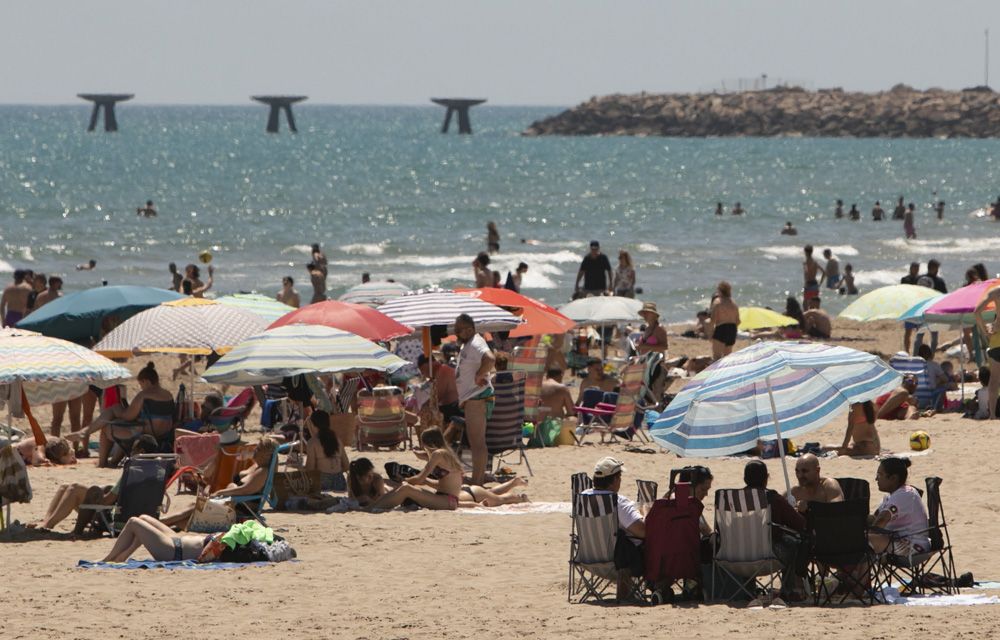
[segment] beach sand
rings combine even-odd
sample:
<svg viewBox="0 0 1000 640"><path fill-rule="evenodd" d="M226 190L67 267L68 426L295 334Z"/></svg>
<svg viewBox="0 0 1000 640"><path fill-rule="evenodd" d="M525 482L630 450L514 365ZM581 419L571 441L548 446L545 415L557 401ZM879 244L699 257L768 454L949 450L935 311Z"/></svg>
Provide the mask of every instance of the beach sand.
<svg viewBox="0 0 1000 640"><path fill-rule="evenodd" d="M98 560L112 547L109 539L71 541L64 539L73 522L65 522L52 534L37 533L0 544L0 564L6 577L0 591L8 612L0 626L7 637L57 638L144 637L187 638L217 636L273 638L315 637L319 638L566 637L601 640L611 637L650 638L656 637L715 638L750 632L757 637L808 638L988 637L1000 618L1000 607L797 607L781 610L750 610L722 605L641 608L567 604L566 589L570 520L566 514L485 515L422 511L407 513L267 514L267 521L297 549L299 562L221 571L109 571L76 569L78 559ZM922 486L924 476L939 475L958 571L973 571L978 580L1000 579L1000 538L990 533L1000 507L1000 489L993 480L1000 468L992 443L997 423L973 422L952 414L911 422L879 422L883 446L894 451L908 451L908 434L917 427L931 433L932 450L913 459L910 482ZM743 459L682 460L661 450L653 454L626 452L623 445L590 445L529 451L534 474L527 489L533 501L568 501L570 473L591 470L595 460L608 454L625 461L623 493L634 496L636 478L658 480L663 490L670 468L698 462L709 465L715 476L714 488L742 486ZM13 506L14 517L25 523L39 519L59 482L112 484L120 472L96 469L92 458L73 467L32 469L33 503ZM894 323L864 325L836 322L836 332L847 346L889 354L897 349L901 334ZM874 460L822 459L823 475L866 478L872 485L874 507L881 497L874 485ZM808 436L809 441L840 442L846 424L845 417ZM671 354L708 353L707 342L671 338ZM410 453L368 455L379 466L390 458L416 464ZM778 460L767 460L774 489L784 485ZM174 510L190 502L190 496L172 496ZM169 370L173 359L156 357L161 373ZM147 359L136 358L129 363L135 372ZM48 408L39 408L39 418L47 425Z"/></svg>

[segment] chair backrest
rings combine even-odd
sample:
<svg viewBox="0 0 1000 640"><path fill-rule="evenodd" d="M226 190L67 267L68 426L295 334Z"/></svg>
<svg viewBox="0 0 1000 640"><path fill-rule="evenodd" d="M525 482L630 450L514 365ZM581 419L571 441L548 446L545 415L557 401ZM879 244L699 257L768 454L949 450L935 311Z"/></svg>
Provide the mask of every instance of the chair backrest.
<svg viewBox="0 0 1000 640"><path fill-rule="evenodd" d="M244 389L229 401L225 406L213 411L210 415L206 417L206 421L218 430L222 431L231 427L234 423L244 419L251 412L256 401L256 397L252 388L249 387Z"/></svg>
<svg viewBox="0 0 1000 640"><path fill-rule="evenodd" d="M718 489L715 494L715 526L719 539L719 545L714 556L719 560L734 562L748 562L773 558L771 527L771 512L766 492L762 489L742 488L744 489Z"/></svg>
<svg viewBox="0 0 1000 640"><path fill-rule="evenodd" d="M637 504L640 508L646 505L650 505L657 500L658 490L658 483L654 481L637 479L636 481L637 487Z"/></svg>
<svg viewBox="0 0 1000 640"><path fill-rule="evenodd" d="M577 496L585 490L593 487L593 482L591 477L585 472L576 472L571 477L571 504L573 509L575 510Z"/></svg>
<svg viewBox="0 0 1000 640"><path fill-rule="evenodd" d="M357 376L353 376L344 379L337 392L336 403L341 413L345 413L349 412L358 394L362 382L362 378Z"/></svg>
<svg viewBox="0 0 1000 640"><path fill-rule="evenodd" d="M132 456L126 461L123 471L122 479L117 501L118 508L115 520L123 523L133 516L148 515L159 518L159 510L164 498L167 482L174 472L177 458L171 454L144 454Z"/></svg>
<svg viewBox="0 0 1000 640"><path fill-rule="evenodd" d="M177 466L192 466L202 469L208 465L217 455L220 438L219 433L208 433L204 434L179 436L174 439L174 452L177 457Z"/></svg>
<svg viewBox="0 0 1000 640"><path fill-rule="evenodd" d="M635 396L621 393L617 397L615 412L611 419L609 426L611 430L616 431L626 430L635 426L636 406Z"/></svg>
<svg viewBox="0 0 1000 640"><path fill-rule="evenodd" d="M697 579L700 575L700 519L703 509L702 502L691 498L691 487L689 483L681 482L676 485L675 496L656 499L645 518L646 534L644 549L645 576L648 581L670 581L682 578Z"/></svg>
<svg viewBox="0 0 1000 640"><path fill-rule="evenodd" d="M534 421L539 414L541 403L541 392L547 358L547 346L533 348L527 347L515 347L507 364L510 371L522 371L526 374L524 396L525 418L530 421Z"/></svg>
<svg viewBox="0 0 1000 640"><path fill-rule="evenodd" d="M211 490L213 492L226 488L233 480L237 472L247 468L252 464L256 443L224 445L218 449L215 477L212 479Z"/></svg>
<svg viewBox="0 0 1000 640"><path fill-rule="evenodd" d="M645 376L646 366L646 362L634 362L623 367L620 373L620 394L629 396L634 400L638 395L642 387Z"/></svg>
<svg viewBox="0 0 1000 640"><path fill-rule="evenodd" d="M273 508L277 508L278 505L274 490L274 481L277 469L279 463L278 458L279 453L288 453L291 449L291 443L286 443L274 448L271 457L264 484L259 494L244 496L236 496L231 499L234 503L247 503L259 513L264 508L265 504L270 503Z"/></svg>
<svg viewBox="0 0 1000 640"><path fill-rule="evenodd" d="M398 387L386 387L380 386L370 390L366 389L358 392L358 408L357 421L359 440L359 445L364 444L379 446L393 446L405 441L408 436L403 394Z"/></svg>
<svg viewBox="0 0 1000 640"><path fill-rule="evenodd" d="M902 374L918 376L924 373L926 366L926 361L919 357L902 354L896 354L890 358L889 363L890 367Z"/></svg>
<svg viewBox="0 0 1000 640"><path fill-rule="evenodd" d="M858 563L868 554L869 546L866 530L869 511L867 499L848 500L832 503L810 502L806 515L807 523L811 536L814 556L817 560L840 566Z"/></svg>
<svg viewBox="0 0 1000 640"><path fill-rule="evenodd" d="M586 564L607 563L614 561L614 552L618 528L617 503L617 495L612 493L592 494L581 493L576 498L573 518L577 536L577 544L573 561Z"/></svg>
<svg viewBox="0 0 1000 640"><path fill-rule="evenodd" d="M602 402L604 398L605 392L601 389L597 387L588 387L583 390L581 398L580 406L588 408L592 408L596 407L598 403Z"/></svg>
<svg viewBox="0 0 1000 640"><path fill-rule="evenodd" d="M863 500L867 508L870 503L870 485L868 481L860 478L835 478L840 486L845 501L859 500Z"/></svg>
<svg viewBox="0 0 1000 640"><path fill-rule="evenodd" d="M522 371L506 371L498 373L493 383L495 395L492 416L487 420L485 436L488 453L493 454L520 448L523 444L523 426L526 416L526 411L524 399L526 379L526 373Z"/></svg>
<svg viewBox="0 0 1000 640"><path fill-rule="evenodd" d="M944 513L940 495L940 486L943 480L939 477L926 477L925 481L928 517L928 534L931 544L931 549L936 551L950 545Z"/></svg>

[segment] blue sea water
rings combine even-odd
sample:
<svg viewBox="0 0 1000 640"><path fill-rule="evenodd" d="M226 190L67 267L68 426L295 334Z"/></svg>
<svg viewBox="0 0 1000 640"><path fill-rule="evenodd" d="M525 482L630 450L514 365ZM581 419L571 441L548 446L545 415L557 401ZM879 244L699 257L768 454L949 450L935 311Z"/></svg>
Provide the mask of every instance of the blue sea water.
<svg viewBox="0 0 1000 640"><path fill-rule="evenodd" d="M623 247L633 254L644 299L655 300L669 321L687 320L704 305L718 280L729 279L738 303L783 307L786 292L801 292L801 246L831 247L843 263L853 264L861 290L898 281L909 261L939 258L948 285L958 285L968 265L981 261L997 272L998 226L969 214L1000 194L1000 146L993 140L711 139L600 137L521 137L520 130L561 108L477 107L472 112L473 136L441 135L442 108L434 107L355 107L302 105L295 109L299 133L266 134L264 107L118 106L119 133L85 132L90 105L71 106L0 106L0 272L20 267L65 275L67 291L99 285L101 281L167 286L167 262L189 263L205 248L214 254L217 294L245 290L275 293L284 274L295 276L304 295L310 289L304 267L310 242L321 242L330 260L330 293L335 296L370 271L374 279L392 278L409 285L468 286L473 256L484 247L486 221L496 221L503 239L495 265L504 274L522 260L530 265L524 292L557 305L569 299L579 260L591 239L599 239L612 260ZM917 205L917 241L905 241L899 221L871 222L869 211L877 199L889 213L899 194ZM836 198L859 205L864 221L833 220L833 204ZM748 212L743 218L712 215L715 202L741 202ZM134 209L148 199L154 200L161 214L156 219L138 219ZM800 228L797 238L778 235L786 220ZM948 202L940 223L930 207L937 198ZM75 272L75 265L92 258L99 264L93 272ZM845 302L827 294L826 304L835 312Z"/></svg>

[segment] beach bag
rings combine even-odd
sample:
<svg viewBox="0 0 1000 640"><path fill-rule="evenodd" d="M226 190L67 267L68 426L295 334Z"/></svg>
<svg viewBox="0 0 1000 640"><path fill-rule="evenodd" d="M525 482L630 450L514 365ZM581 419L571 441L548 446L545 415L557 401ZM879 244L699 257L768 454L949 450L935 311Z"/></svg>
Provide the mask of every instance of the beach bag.
<svg viewBox="0 0 1000 640"><path fill-rule="evenodd" d="M200 495L196 500L195 507L188 524L187 531L198 533L207 533L226 532L237 520L235 508L229 500L222 501L210 499L205 495Z"/></svg>
<svg viewBox="0 0 1000 640"><path fill-rule="evenodd" d="M557 445L562 428L562 424L559 420L549 417L536 425L529 441L529 446L534 447L549 447Z"/></svg>

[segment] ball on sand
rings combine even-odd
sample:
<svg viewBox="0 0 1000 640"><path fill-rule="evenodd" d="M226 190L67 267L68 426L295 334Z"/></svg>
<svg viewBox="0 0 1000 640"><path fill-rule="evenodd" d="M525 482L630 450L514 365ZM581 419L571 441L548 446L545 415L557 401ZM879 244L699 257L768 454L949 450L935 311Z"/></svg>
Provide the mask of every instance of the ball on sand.
<svg viewBox="0 0 1000 640"><path fill-rule="evenodd" d="M922 451L928 449L930 445L930 436L926 431L918 430L911 433L909 441L911 450Z"/></svg>
<svg viewBox="0 0 1000 640"><path fill-rule="evenodd" d="M199 258L202 263L207 264L212 261L212 255L210 251L204 250L199 254Z"/></svg>

